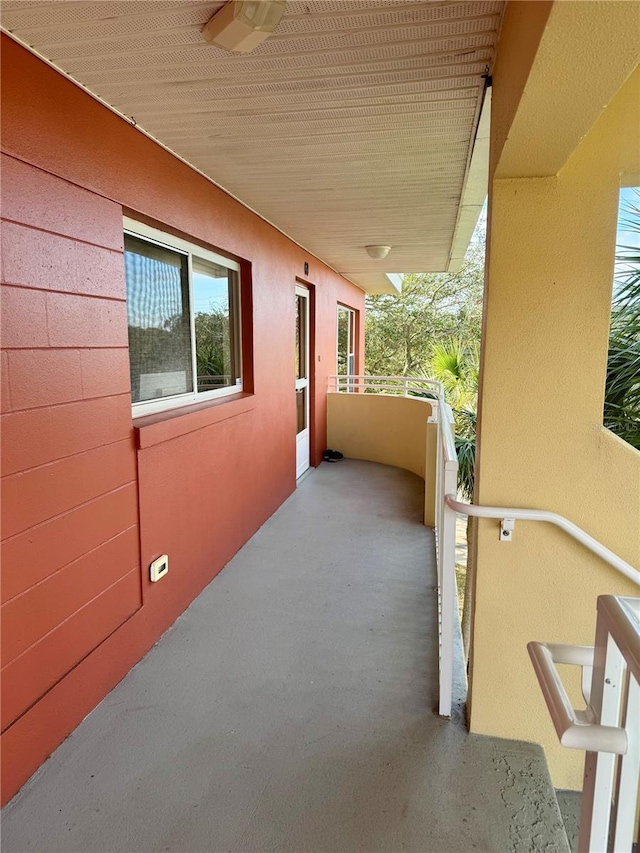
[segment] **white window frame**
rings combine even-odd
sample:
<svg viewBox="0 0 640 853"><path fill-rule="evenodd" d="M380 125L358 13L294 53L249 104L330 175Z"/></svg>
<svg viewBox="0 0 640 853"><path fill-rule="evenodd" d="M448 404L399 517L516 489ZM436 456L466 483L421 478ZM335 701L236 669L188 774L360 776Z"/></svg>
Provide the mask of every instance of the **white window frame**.
<svg viewBox="0 0 640 853"><path fill-rule="evenodd" d="M355 372L356 348L357 326L357 317L358 313L355 309L338 302L336 316L336 374L339 375L339 350L340 346L339 337L340 310L348 312L347 339L347 375L353 375ZM353 389L348 388L349 391Z"/></svg>
<svg viewBox="0 0 640 853"><path fill-rule="evenodd" d="M147 401L132 402L132 414L134 418L221 398L242 392L242 315L240 265L236 261L127 217L123 217L123 229L125 234L142 239L183 255L187 257L188 275L192 372L194 390L182 394L169 396ZM194 257L211 262L236 272L238 276L237 298L238 328L240 335L239 357L240 361L239 367L240 377L236 378L236 385L202 392L197 392L197 368L195 338L195 317L193 309L193 266L192 261Z"/></svg>

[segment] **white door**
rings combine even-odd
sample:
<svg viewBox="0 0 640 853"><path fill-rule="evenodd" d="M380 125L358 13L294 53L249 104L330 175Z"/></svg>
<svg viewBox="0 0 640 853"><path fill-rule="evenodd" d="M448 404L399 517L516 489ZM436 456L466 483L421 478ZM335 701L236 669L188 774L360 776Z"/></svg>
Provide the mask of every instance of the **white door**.
<svg viewBox="0 0 640 853"><path fill-rule="evenodd" d="M295 386L296 398L297 425L296 430L296 477L300 477L309 467L310 453L309 411L309 291L301 286L296 286L296 382Z"/></svg>

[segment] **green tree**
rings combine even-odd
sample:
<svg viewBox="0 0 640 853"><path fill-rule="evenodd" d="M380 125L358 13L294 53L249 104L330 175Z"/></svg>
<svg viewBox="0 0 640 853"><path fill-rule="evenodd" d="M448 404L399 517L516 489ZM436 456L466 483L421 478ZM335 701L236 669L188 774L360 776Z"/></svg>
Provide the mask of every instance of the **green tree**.
<svg viewBox="0 0 640 853"><path fill-rule="evenodd" d="M467 342L459 338L451 338L444 342L438 342L433 345L429 362L429 375L442 382L447 400L452 407L454 411L470 407L475 410L477 397L479 366L479 344L475 339Z"/></svg>
<svg viewBox="0 0 640 853"><path fill-rule="evenodd" d="M604 425L636 448L640 450L640 246L619 246L616 255L618 271L615 276L605 392ZM640 192L636 190L636 202L628 202L624 211L628 217L624 224L630 233L640 234Z"/></svg>
<svg viewBox="0 0 640 853"><path fill-rule="evenodd" d="M194 319L196 340L196 356L198 377L217 376L228 376L232 373L230 354L231 356L229 321L228 313L224 309L213 307L207 312L197 312Z"/></svg>
<svg viewBox="0 0 640 853"><path fill-rule="evenodd" d="M479 342L480 337L484 270L484 236L482 232L474 241L459 273L451 274L442 273L434 274L414 273L403 276L401 291L398 295L375 295L366 298L365 360L366 372L371 375L396 375L423 374L427 372L434 345L455 337Z"/></svg>
<svg viewBox="0 0 640 853"><path fill-rule="evenodd" d="M428 368L429 375L442 383L447 401L451 405L455 421L456 443L459 464L458 473L458 489L468 501L472 501L474 486L476 420L479 369L479 344L475 341L468 342L457 338L452 338L445 342L434 344Z"/></svg>

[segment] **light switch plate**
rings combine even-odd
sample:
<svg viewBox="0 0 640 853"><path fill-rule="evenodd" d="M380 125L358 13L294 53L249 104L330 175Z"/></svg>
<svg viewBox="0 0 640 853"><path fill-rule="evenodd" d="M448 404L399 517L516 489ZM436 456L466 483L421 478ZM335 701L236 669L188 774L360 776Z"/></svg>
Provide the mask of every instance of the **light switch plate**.
<svg viewBox="0 0 640 853"><path fill-rule="evenodd" d="M150 578L151 582L156 582L164 577L168 572L168 566L169 560L168 555L163 555L151 563L150 568Z"/></svg>

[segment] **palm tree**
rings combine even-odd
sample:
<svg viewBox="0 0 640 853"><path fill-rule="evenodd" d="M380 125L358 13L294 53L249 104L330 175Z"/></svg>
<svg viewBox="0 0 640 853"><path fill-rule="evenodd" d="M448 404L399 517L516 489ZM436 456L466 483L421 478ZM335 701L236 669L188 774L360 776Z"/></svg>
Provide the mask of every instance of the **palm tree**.
<svg viewBox="0 0 640 853"><path fill-rule="evenodd" d="M479 348L477 342L466 343L457 338L451 338L445 342L433 344L430 361L430 375L442 382L447 399L455 412L467 409L470 405L474 410L477 397L479 364Z"/></svg>
<svg viewBox="0 0 640 853"><path fill-rule="evenodd" d="M479 347L477 342L467 343L453 337L446 342L434 344L429 365L429 374L442 383L446 397L452 408L456 427L456 449L458 453L458 489L465 499L471 501L473 496L474 480L476 420L479 365Z"/></svg>
<svg viewBox="0 0 640 853"><path fill-rule="evenodd" d="M604 425L636 448L640 450L640 246L619 246L616 256L616 264L619 269L615 276L605 392ZM635 190L638 202L627 202L624 210L628 218L623 222L628 231L640 234L640 192Z"/></svg>

